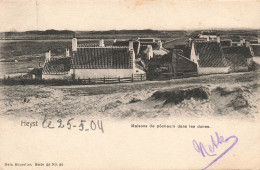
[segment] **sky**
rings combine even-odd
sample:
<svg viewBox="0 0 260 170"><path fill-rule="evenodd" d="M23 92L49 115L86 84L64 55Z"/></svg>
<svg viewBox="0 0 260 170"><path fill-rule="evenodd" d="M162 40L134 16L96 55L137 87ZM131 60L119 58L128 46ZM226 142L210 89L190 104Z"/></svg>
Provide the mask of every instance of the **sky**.
<svg viewBox="0 0 260 170"><path fill-rule="evenodd" d="M87 30L111 30L134 29L176 30L205 29L241 29L245 28L260 29L260 0L201 0L0 0L0 32L9 31L43 30L50 29L82 31Z"/></svg>

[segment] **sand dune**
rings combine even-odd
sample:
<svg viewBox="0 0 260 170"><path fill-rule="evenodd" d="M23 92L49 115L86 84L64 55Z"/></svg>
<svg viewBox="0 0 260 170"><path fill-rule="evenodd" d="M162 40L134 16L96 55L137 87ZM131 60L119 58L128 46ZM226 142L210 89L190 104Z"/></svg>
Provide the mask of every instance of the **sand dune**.
<svg viewBox="0 0 260 170"><path fill-rule="evenodd" d="M195 83L182 83L174 84L175 80L162 82L148 82L133 84L102 85L84 86L0 86L1 94L0 103L2 116L19 117L24 117L36 118L40 116L46 115L58 117L63 117L80 115L88 117L106 117L118 119L129 119L180 117L220 117L245 118L253 119L258 112L259 100L259 84L258 79L246 79L242 77L233 79L240 81L233 84L229 83L223 83L223 77L220 82L208 83L209 82L198 84L195 80ZM198 78L201 82L204 78ZM222 75L228 77L229 75ZM177 82L182 80L176 80Z"/></svg>

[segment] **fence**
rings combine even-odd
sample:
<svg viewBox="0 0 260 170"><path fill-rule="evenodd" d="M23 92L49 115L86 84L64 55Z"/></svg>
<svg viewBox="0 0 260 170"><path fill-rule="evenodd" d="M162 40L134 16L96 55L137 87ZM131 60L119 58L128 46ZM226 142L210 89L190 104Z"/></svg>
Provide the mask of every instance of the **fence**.
<svg viewBox="0 0 260 170"><path fill-rule="evenodd" d="M136 82L145 81L146 79L146 74L132 74L132 76L130 77L118 77L110 78L112 77L97 78L81 79L76 80L79 81L83 84L110 84L119 83Z"/></svg>
<svg viewBox="0 0 260 170"><path fill-rule="evenodd" d="M26 85L35 84L40 85L38 84L55 85L79 85L98 84L109 84L135 82L145 81L146 79L146 74L132 74L132 76L130 77L118 77L110 78L106 77L102 78L98 78L80 79L73 79L75 80L69 79L35 79L20 77L13 78L7 77L9 78L0 79L0 84L11 85Z"/></svg>

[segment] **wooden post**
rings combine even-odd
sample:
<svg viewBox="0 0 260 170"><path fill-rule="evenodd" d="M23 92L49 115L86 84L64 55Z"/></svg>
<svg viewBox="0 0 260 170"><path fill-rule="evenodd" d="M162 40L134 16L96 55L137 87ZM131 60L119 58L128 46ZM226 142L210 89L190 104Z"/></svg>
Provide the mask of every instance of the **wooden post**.
<svg viewBox="0 0 260 170"><path fill-rule="evenodd" d="M118 81L120 84L120 78L119 76Z"/></svg>
<svg viewBox="0 0 260 170"><path fill-rule="evenodd" d="M132 82L134 82L134 74L132 74Z"/></svg>
<svg viewBox="0 0 260 170"><path fill-rule="evenodd" d="M106 80L104 76L104 85L106 82L105 80Z"/></svg>

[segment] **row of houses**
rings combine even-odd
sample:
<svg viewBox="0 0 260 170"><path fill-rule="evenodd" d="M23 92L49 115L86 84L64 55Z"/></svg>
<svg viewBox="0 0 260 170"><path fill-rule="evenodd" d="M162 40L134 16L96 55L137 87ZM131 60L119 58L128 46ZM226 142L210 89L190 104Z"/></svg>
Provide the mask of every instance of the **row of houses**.
<svg viewBox="0 0 260 170"><path fill-rule="evenodd" d="M220 42L222 46L240 46L252 44L253 45L258 45L260 42L260 38L256 39L250 39L246 40L245 37L234 36L226 35L218 35L217 32L213 31L203 31L199 34L194 36L193 39L193 40L198 41L218 41Z"/></svg>
<svg viewBox="0 0 260 170"><path fill-rule="evenodd" d="M80 79L110 77L129 77L136 74L145 74L147 70L145 68L144 63L148 63L156 58L162 61L159 66L164 74L171 74L174 76L178 76L179 74L196 73L200 75L205 74L226 73L244 71L249 71L253 64L260 56L260 43L252 43L242 40L240 45L232 45L233 43L229 40L221 40L219 36L202 34L197 37L189 39L186 45L176 45L171 48L164 48L164 45L160 39L152 38L140 38L133 40L118 41L114 40L114 44L111 46L105 46L103 38L100 40L98 44L78 44L76 36L72 40L72 49L66 49L65 56L60 57L52 56L50 50L46 55L45 63L43 67L42 76L43 79L69 79L73 78Z"/></svg>
<svg viewBox="0 0 260 170"><path fill-rule="evenodd" d="M42 76L43 79L81 79L111 77L130 77L136 74L145 74L145 72L137 67L136 68L135 61L135 56L137 52L134 45L134 41L128 41L128 44L123 46L114 45L112 46L104 46L104 41L102 38L99 42L99 44L78 44L75 36L72 40L72 45L71 52L66 50L66 57L59 57L51 56L51 52L46 53L46 58L45 63L43 67Z"/></svg>
<svg viewBox="0 0 260 170"><path fill-rule="evenodd" d="M259 58L260 60L260 39L256 40L249 40L241 39L239 46L233 44L231 39L221 39L221 37L211 33L203 33L196 36L188 39L182 38L172 42L166 43L162 46L171 51L177 49L181 51L178 55L180 55L186 58L197 65L197 69L193 69L193 73L196 70L199 75L206 74L226 73L235 72L249 71L254 69L255 63L260 63ZM182 67L184 66L176 64L176 67ZM164 67L164 65L161 66Z"/></svg>
<svg viewBox="0 0 260 170"><path fill-rule="evenodd" d="M190 60L196 63L198 67L198 74L206 74L221 73L225 73L243 71L248 71L250 67L253 63L253 55L252 55L250 47L242 46L232 47L222 47L220 43L216 41L211 41L213 42L193 42L191 50Z"/></svg>
<svg viewBox="0 0 260 170"><path fill-rule="evenodd" d="M129 40L121 41L117 41L112 45L115 46L126 46L128 45L130 41L133 41L135 55L139 58L139 57L143 57L143 59L147 59L149 60L155 56L157 55L161 55L161 56L166 54L170 51L164 48L163 48L162 44L163 44L161 40L160 39L150 38L139 38L136 40Z"/></svg>

